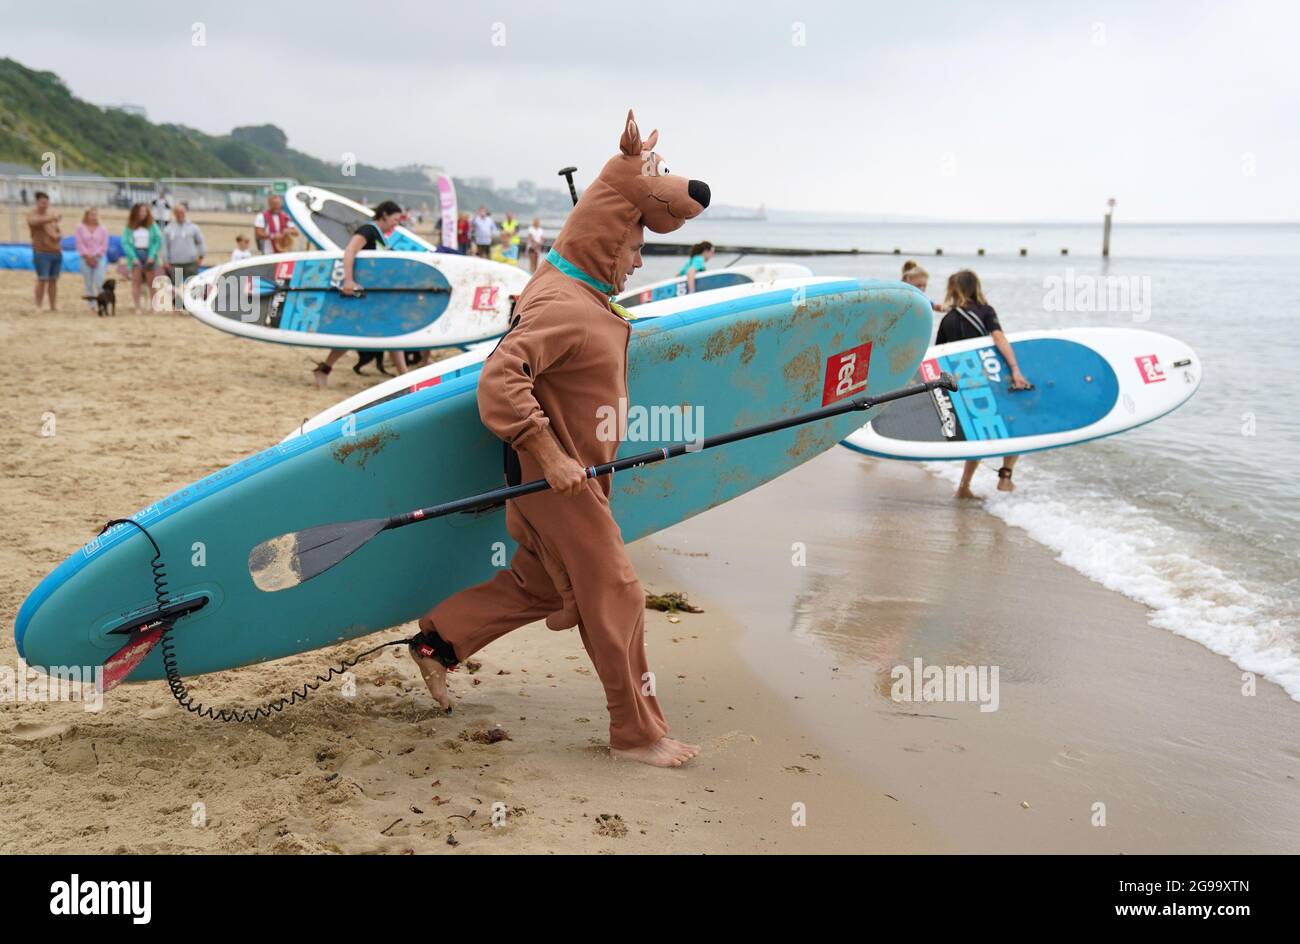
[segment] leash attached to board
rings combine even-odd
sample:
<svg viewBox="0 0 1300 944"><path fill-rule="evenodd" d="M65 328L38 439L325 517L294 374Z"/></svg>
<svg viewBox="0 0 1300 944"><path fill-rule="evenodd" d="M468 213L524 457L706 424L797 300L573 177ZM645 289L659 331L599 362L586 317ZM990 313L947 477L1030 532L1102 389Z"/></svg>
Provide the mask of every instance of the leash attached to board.
<svg viewBox="0 0 1300 944"><path fill-rule="evenodd" d="M156 646L161 646L163 665L169 688L177 703L187 711L205 719L226 722L248 722L266 718L306 699L323 684L344 673L371 655L390 646L411 644L415 637L387 641L330 667L322 674L296 688L289 694L252 709L217 708L196 702L181 677L177 664L171 632L177 619L192 611L174 606L168 597L166 572L159 546L148 530L132 518L110 520L101 531L101 535L115 524L130 525L142 532L153 548L154 554L150 564L157 609L129 631L129 641L104 663L103 691L107 692L120 685Z"/></svg>

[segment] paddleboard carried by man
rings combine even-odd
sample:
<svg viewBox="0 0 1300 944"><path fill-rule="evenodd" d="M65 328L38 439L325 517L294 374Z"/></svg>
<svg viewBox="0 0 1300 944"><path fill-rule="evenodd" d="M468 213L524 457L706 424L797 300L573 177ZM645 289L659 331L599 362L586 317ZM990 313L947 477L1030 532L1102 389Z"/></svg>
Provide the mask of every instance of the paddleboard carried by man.
<svg viewBox="0 0 1300 944"><path fill-rule="evenodd" d="M601 417L627 398L627 349L631 327L610 301L640 264L645 228L660 234L674 231L708 207L711 192L703 182L671 174L655 150L657 130L644 140L630 110L616 154L576 204L543 264L520 297L510 328L483 366L476 393L483 424L504 442L508 482L545 478L553 489L506 502L506 526L518 545L509 569L440 603L423 616L411 651L432 695L444 709L450 707L445 672L503 634L544 617L552 630L577 627L606 693L612 754L662 767L678 767L698 754L700 748L669 738L644 650L644 593L631 564L610 507L610 478L587 479L584 468L613 460L621 437L602 436Z"/></svg>

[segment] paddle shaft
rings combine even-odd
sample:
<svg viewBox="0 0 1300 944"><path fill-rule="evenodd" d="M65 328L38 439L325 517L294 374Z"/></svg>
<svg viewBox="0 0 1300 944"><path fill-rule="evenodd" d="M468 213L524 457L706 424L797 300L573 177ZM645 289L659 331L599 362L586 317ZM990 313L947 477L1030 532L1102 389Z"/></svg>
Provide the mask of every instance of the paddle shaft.
<svg viewBox="0 0 1300 944"><path fill-rule="evenodd" d="M864 411L881 404L931 391L937 387L955 391L956 383L945 373L940 379L913 385L876 396L862 395L813 411L705 438L701 443L680 443L585 469L587 479L596 478L610 473L629 470L692 452L696 452L779 431L856 411ZM474 510L549 489L550 485L544 478L515 486L510 486L453 501L392 516L381 530L390 530L421 521L456 513Z"/></svg>
<svg viewBox="0 0 1300 944"><path fill-rule="evenodd" d="M285 292L335 292L348 297L360 297L372 293L399 293L446 294L451 292L451 288L446 286L424 287L389 287L363 288L359 291L351 295L344 294L338 286L313 287L303 286L274 286L258 293L262 295L273 295Z"/></svg>

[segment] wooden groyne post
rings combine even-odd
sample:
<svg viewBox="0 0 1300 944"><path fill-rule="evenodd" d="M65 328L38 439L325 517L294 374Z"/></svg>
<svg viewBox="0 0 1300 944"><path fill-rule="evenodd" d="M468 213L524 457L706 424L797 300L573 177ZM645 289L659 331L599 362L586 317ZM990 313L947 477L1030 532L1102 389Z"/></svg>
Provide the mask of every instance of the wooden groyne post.
<svg viewBox="0 0 1300 944"><path fill-rule="evenodd" d="M1103 242L1102 253L1103 258L1108 258L1110 253L1110 241L1112 225L1112 219L1113 209L1116 204L1115 198L1109 198L1107 202L1107 211L1104 218Z"/></svg>

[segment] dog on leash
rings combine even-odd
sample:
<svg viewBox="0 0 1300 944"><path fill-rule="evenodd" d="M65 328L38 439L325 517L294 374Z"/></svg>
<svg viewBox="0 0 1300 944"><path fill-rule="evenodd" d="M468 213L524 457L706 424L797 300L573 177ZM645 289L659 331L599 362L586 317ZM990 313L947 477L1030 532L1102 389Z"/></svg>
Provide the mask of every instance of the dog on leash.
<svg viewBox="0 0 1300 944"><path fill-rule="evenodd" d="M96 302L98 317L115 316L116 312L115 279L111 278L105 280L99 293L94 296L83 296L84 300Z"/></svg>

